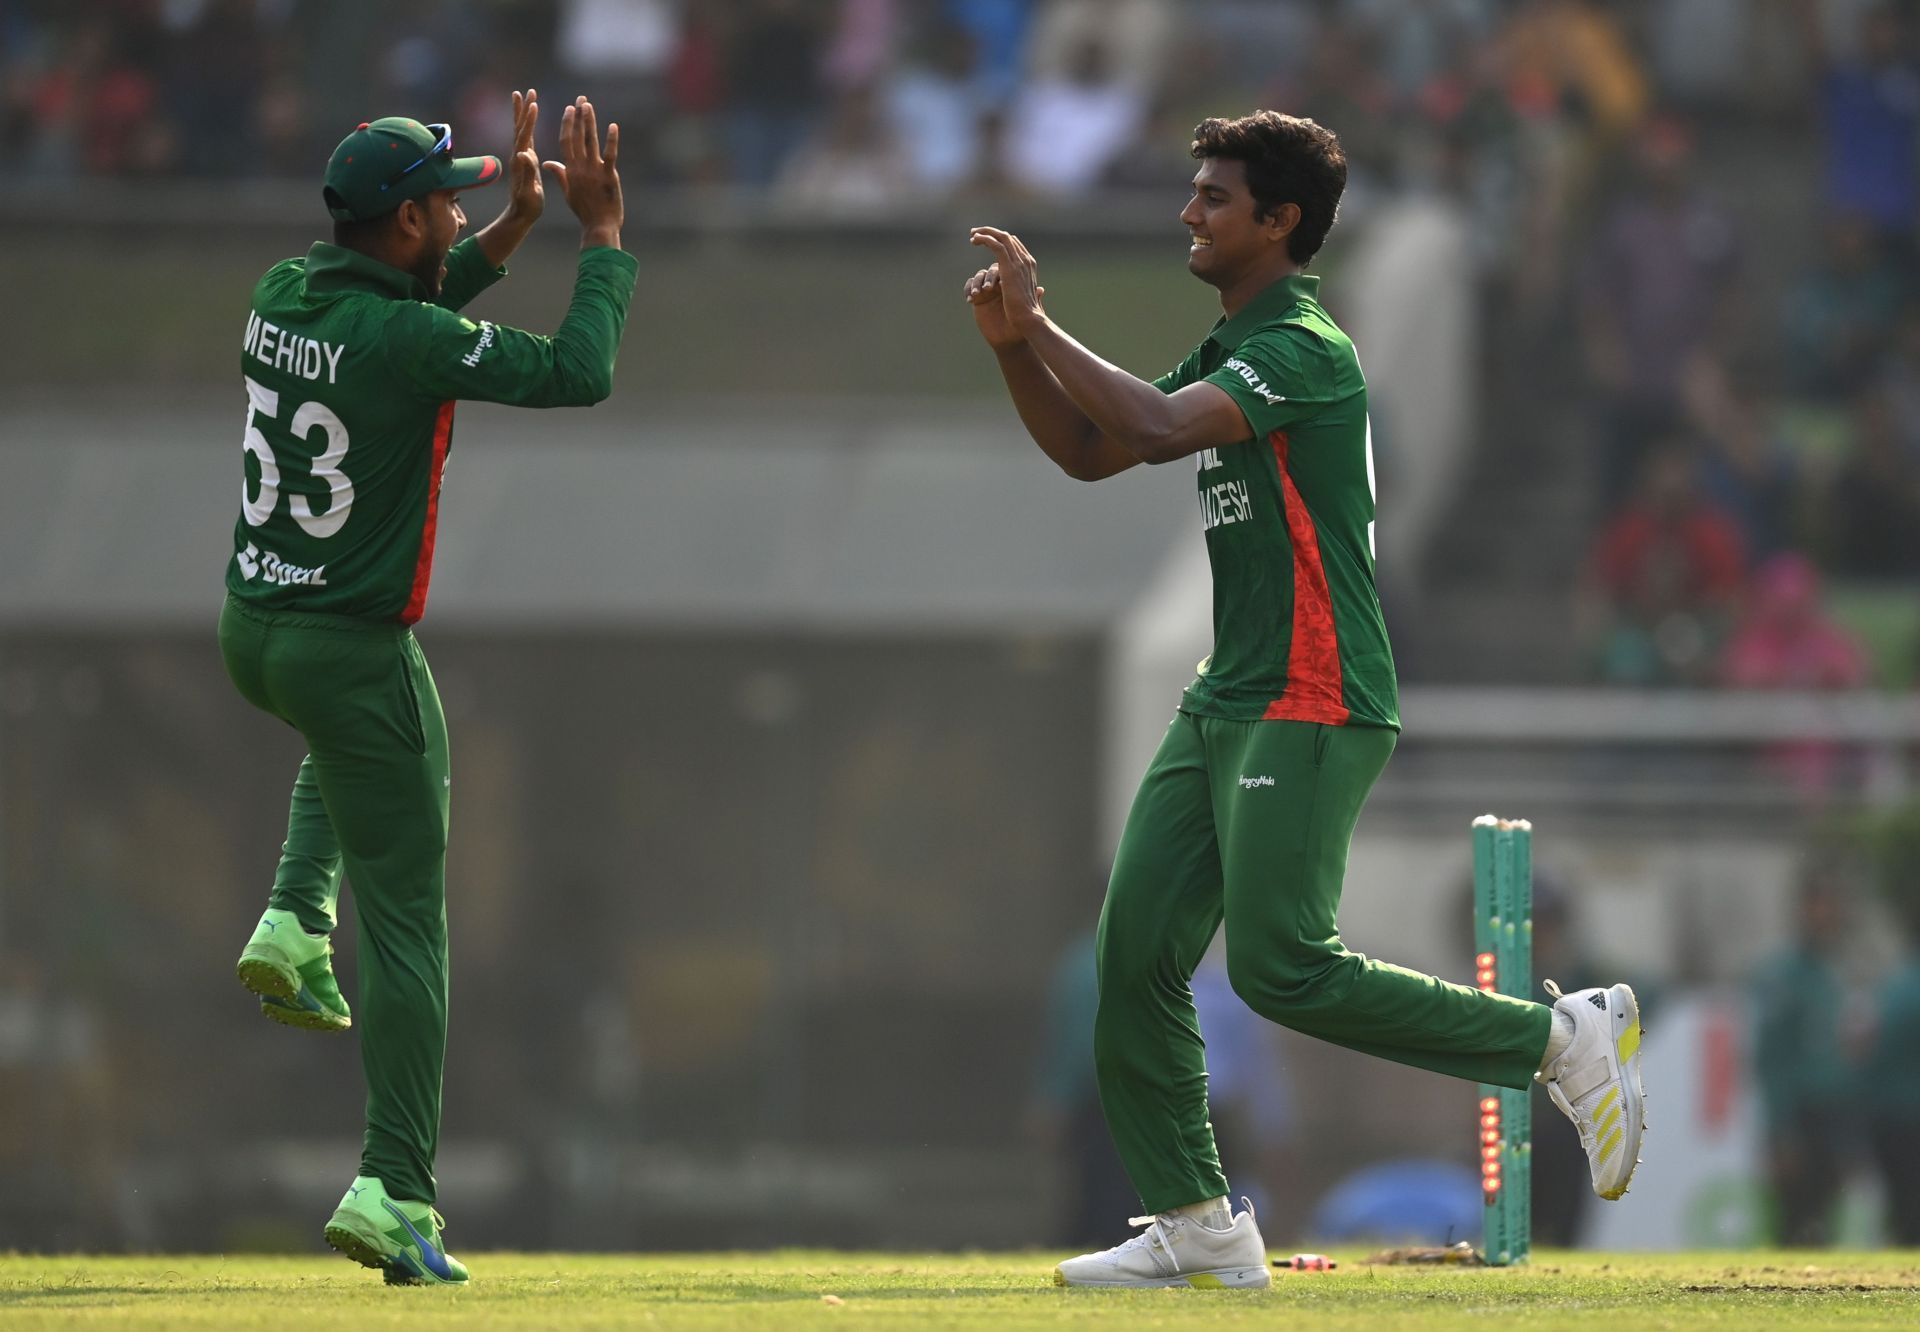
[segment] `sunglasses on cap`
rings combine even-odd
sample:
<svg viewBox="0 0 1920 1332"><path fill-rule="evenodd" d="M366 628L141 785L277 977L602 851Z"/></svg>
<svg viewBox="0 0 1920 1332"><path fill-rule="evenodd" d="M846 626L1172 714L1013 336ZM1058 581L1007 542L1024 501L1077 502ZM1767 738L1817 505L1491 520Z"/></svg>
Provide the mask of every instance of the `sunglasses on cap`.
<svg viewBox="0 0 1920 1332"><path fill-rule="evenodd" d="M405 178L408 174L422 166L434 157L443 155L451 156L452 144L452 129L449 123L431 123L426 125L427 130L437 135L436 142L426 154L398 172L379 186L383 193Z"/></svg>

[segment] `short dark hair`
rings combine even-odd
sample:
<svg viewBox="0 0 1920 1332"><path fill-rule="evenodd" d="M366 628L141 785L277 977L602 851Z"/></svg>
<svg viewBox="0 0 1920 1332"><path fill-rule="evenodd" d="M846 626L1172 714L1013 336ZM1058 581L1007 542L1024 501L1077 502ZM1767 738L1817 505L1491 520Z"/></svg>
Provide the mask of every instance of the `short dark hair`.
<svg viewBox="0 0 1920 1332"><path fill-rule="evenodd" d="M1300 208L1300 220L1287 239L1290 257L1304 268L1318 252L1335 221L1347 178L1347 160L1335 134L1313 121L1264 109L1236 119L1208 118L1196 127L1190 153L1196 159L1223 159L1243 162L1258 217L1269 217L1281 204L1294 203Z"/></svg>

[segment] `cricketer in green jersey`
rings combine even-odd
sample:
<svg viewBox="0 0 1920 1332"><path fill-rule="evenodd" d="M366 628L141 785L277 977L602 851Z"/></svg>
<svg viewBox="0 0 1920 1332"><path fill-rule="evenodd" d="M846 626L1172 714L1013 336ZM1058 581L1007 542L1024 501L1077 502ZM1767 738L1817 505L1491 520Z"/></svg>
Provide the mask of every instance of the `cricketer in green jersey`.
<svg viewBox="0 0 1920 1332"><path fill-rule="evenodd" d="M1233 1214L1208 1117L1204 1049L1188 982L1224 920L1230 982L1252 1009L1287 1027L1364 1052L1473 1081L1520 1087L1538 1074L1582 1134L1597 1192L1617 1199L1637 1162L1642 1119L1637 1004L1624 984L1561 997L1551 1008L1441 981L1347 951L1335 922L1350 842L1362 805L1393 750L1399 728L1395 671L1374 583L1374 475L1365 381L1352 344L1319 303L1319 279L1304 273L1334 222L1347 171L1336 136L1314 122L1268 112L1200 124L1190 151L1201 164L1181 220L1190 233L1189 270L1220 292L1223 316L1178 368L1148 383L1093 355L1046 317L1033 257L1015 235L984 226L970 237L994 256L964 290L1028 434L1069 477L1093 482L1142 464L1193 457L1213 582L1214 641L1144 777L1122 833L1097 936L1096 1070L1107 1123L1146 1212L1142 1232L1112 1249L1060 1263L1058 1283L1103 1286L1266 1286L1271 1277L1252 1212Z"/></svg>
<svg viewBox="0 0 1920 1332"><path fill-rule="evenodd" d="M536 406L592 405L609 395L616 351L635 284L636 261L619 247L624 211L617 165L618 126L608 126L603 150L591 103L580 97L562 113L559 160L545 163L583 228L572 305L553 337L467 319L457 311L497 279L545 206L540 162L533 148L538 93L513 94L515 134L505 211L472 238L455 243L466 222L458 194L503 176L497 157L454 157L452 128L393 116L358 126L332 154L322 193L334 223L334 241L273 266L254 288L240 362L247 396L242 501L218 634L227 671L246 701L297 729L308 746L293 788L287 838L266 911L236 966L240 980L275 1021L324 1032L348 1029L352 1017L330 970L331 936L342 873L352 882L359 924L360 1003L368 1114L359 1173L323 1232L330 1245L397 1282L464 1283L468 1271L444 1251L433 1170L440 1122L448 988L445 868L451 778L446 724L428 665L410 629L426 607L456 400Z"/></svg>

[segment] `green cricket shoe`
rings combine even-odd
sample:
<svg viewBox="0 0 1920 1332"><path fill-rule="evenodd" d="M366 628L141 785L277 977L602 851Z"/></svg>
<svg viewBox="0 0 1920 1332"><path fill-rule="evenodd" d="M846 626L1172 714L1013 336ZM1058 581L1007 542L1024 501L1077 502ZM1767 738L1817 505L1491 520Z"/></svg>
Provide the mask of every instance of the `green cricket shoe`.
<svg viewBox="0 0 1920 1332"><path fill-rule="evenodd" d="M269 908L263 915L236 966L237 977L248 990L260 997L263 1015L286 1025L320 1031L345 1031L352 1025L349 1006L341 995L331 969L331 943L329 938L306 933L293 912Z"/></svg>
<svg viewBox="0 0 1920 1332"><path fill-rule="evenodd" d="M469 1271L443 1248L444 1220L429 1203L391 1198L379 1178L363 1176L355 1178L323 1232L328 1245L362 1265L383 1270L387 1284L464 1284L469 1280Z"/></svg>

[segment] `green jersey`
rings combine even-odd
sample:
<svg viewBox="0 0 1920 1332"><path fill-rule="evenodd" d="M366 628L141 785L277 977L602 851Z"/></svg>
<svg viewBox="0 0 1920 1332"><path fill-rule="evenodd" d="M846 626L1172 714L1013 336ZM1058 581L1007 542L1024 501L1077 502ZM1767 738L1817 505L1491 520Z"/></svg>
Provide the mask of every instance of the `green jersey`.
<svg viewBox="0 0 1920 1332"><path fill-rule="evenodd" d="M272 267L255 286L243 344L242 369L247 397L242 508L226 582L232 596L263 609L308 611L411 624L424 613L432 567L441 484L451 444L455 401L466 399L530 406L591 405L609 394L615 353L635 284L636 260L622 250L600 247L582 251L570 311L552 338L462 317L457 310L501 276L470 238L449 251L440 297L431 304L419 279L350 250L324 243Z"/></svg>
<svg viewBox="0 0 1920 1332"><path fill-rule="evenodd" d="M1365 383L1352 343L1317 302L1318 278L1296 274L1268 287L1231 319L1222 319L1177 368L1154 382L1166 394L1202 380L1226 391L1241 408L1255 434L1247 441L1197 454L1199 497L1214 586L1214 650L1182 697L1183 712L1235 720L1286 720L1399 727L1395 671L1374 581L1372 452Z"/></svg>

